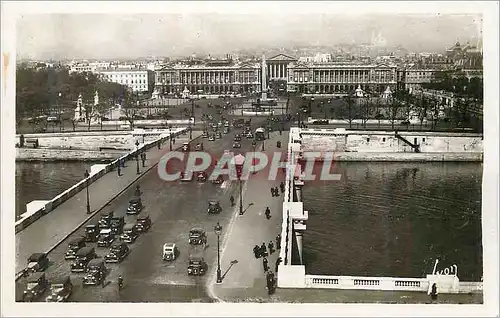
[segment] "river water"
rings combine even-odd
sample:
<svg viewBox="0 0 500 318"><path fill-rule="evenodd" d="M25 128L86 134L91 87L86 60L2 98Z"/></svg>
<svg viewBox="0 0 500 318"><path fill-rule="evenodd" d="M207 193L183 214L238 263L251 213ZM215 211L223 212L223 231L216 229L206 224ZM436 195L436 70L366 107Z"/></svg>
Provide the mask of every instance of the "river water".
<svg viewBox="0 0 500 318"><path fill-rule="evenodd" d="M457 265L459 278L464 281L480 281L482 274L481 192L482 174L482 163L341 163L334 169L343 176L340 181L325 183L320 181L306 184L303 190L304 208L309 211L309 218L304 237L304 258L306 265L306 272L311 274L413 277L424 277L432 272L435 260L439 258L438 271L455 264Z"/></svg>
<svg viewBox="0 0 500 318"><path fill-rule="evenodd" d="M423 277L432 271L435 259L439 259L438 271L456 263L458 267L458 275L461 280L479 281L482 275L481 200L482 163L357 163L339 163L335 168L342 176L341 181L329 182L316 181L306 183L303 190L304 208L309 211L309 220L304 236L304 255L307 272L312 274L413 277ZM18 162L16 166L16 216L25 211L25 204L38 199L51 199L83 178L83 174L93 163L84 162L48 163L42 162L38 163Z"/></svg>
<svg viewBox="0 0 500 318"><path fill-rule="evenodd" d="M16 217L26 211L26 204L34 200L50 200L67 189L74 185L84 178L84 174L86 169L90 171L90 167L96 163L88 162L16 162L15 187L16 200L15 209Z"/></svg>

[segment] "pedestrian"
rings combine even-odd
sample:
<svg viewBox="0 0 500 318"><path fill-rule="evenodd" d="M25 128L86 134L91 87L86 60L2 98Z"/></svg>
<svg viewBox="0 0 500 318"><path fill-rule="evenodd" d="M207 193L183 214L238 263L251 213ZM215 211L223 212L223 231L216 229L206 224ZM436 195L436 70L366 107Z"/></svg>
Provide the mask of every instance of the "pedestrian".
<svg viewBox="0 0 500 318"><path fill-rule="evenodd" d="M121 176L121 168L120 163L117 168L118 176Z"/></svg>
<svg viewBox="0 0 500 318"><path fill-rule="evenodd" d="M271 256L274 252L274 245L272 241L271 240L268 244L269 252L269 253Z"/></svg>
<svg viewBox="0 0 500 318"><path fill-rule="evenodd" d="M264 243L263 242L260 248L260 255L264 257L267 257L268 255L266 247L266 244Z"/></svg>
<svg viewBox="0 0 500 318"><path fill-rule="evenodd" d="M278 272L278 268L281 262L282 262L282 258L280 257L278 257L277 261L276 259L275 268L275 272Z"/></svg>
<svg viewBox="0 0 500 318"><path fill-rule="evenodd" d="M436 283L433 283L432 288L431 286L431 291L430 296L431 294L431 300L437 300L437 295L438 295L437 291L437 287Z"/></svg>
<svg viewBox="0 0 500 318"><path fill-rule="evenodd" d="M280 183L280 187L281 193L284 193L285 191L285 185L283 181Z"/></svg>
<svg viewBox="0 0 500 318"><path fill-rule="evenodd" d="M270 189L272 197L275 197L274 189L272 186L271 189Z"/></svg>
<svg viewBox="0 0 500 318"><path fill-rule="evenodd" d="M161 149L161 140L159 140L157 144L158 149Z"/></svg>
<svg viewBox="0 0 500 318"><path fill-rule="evenodd" d="M266 207L265 213L266 219L270 220L269 219L271 218L270 211L269 207Z"/></svg>
<svg viewBox="0 0 500 318"><path fill-rule="evenodd" d="M264 272L267 272L269 269L268 265L268 261L266 257L264 257L263 260L263 266Z"/></svg>
<svg viewBox="0 0 500 318"><path fill-rule="evenodd" d="M276 245L277 249L280 249L281 247L281 236L279 233L276 237Z"/></svg>
<svg viewBox="0 0 500 318"><path fill-rule="evenodd" d="M253 249L254 254L256 259L260 258L260 252L259 254L260 247L257 245L255 245Z"/></svg>
<svg viewBox="0 0 500 318"><path fill-rule="evenodd" d="M275 187L275 191L276 197L279 197L280 194L279 193L278 187Z"/></svg>
<svg viewBox="0 0 500 318"><path fill-rule="evenodd" d="M141 194L140 186L138 184L136 187L135 194L138 198Z"/></svg>

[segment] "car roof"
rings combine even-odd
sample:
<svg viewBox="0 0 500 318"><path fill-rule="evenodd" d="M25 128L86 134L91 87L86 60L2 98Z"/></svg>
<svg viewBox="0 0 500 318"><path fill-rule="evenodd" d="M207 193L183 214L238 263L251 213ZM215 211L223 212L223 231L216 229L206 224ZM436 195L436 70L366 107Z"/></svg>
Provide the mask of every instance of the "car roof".
<svg viewBox="0 0 500 318"><path fill-rule="evenodd" d="M196 231L199 232L197 231L203 232L203 229L198 227L194 227L196 228L191 228L190 232L191 231Z"/></svg>
<svg viewBox="0 0 500 318"><path fill-rule="evenodd" d="M137 225L134 223L127 223L129 224L125 224L124 229L130 229L135 227Z"/></svg>
<svg viewBox="0 0 500 318"><path fill-rule="evenodd" d="M30 275L27 280L29 283L33 282L37 282L40 278L45 276L47 274L43 272L35 272Z"/></svg>
<svg viewBox="0 0 500 318"><path fill-rule="evenodd" d="M141 220L148 219L149 217L149 215L147 214L144 214L137 216L137 220Z"/></svg>
<svg viewBox="0 0 500 318"><path fill-rule="evenodd" d="M58 277L52 280L51 283L52 284L63 284L69 281L70 281L70 277L69 275L65 275L65 276Z"/></svg>
<svg viewBox="0 0 500 318"><path fill-rule="evenodd" d="M100 265L102 263L103 265L104 261L103 259L93 259L88 263L88 267L95 265Z"/></svg>
<svg viewBox="0 0 500 318"><path fill-rule="evenodd" d="M110 229L103 229L99 232L103 234L111 233L113 231Z"/></svg>
<svg viewBox="0 0 500 318"><path fill-rule="evenodd" d="M87 225L86 228L95 228L98 226L94 224L90 224L92 225Z"/></svg>
<svg viewBox="0 0 500 318"><path fill-rule="evenodd" d="M28 259L31 261L37 261L41 258L45 256L45 253L33 253Z"/></svg>
<svg viewBox="0 0 500 318"><path fill-rule="evenodd" d="M165 248L173 248L175 245L175 243L166 243L162 246Z"/></svg>
<svg viewBox="0 0 500 318"><path fill-rule="evenodd" d="M70 244L76 244L80 243L85 240L85 237L76 237L72 239L71 240L69 243Z"/></svg>
<svg viewBox="0 0 500 318"><path fill-rule="evenodd" d="M220 202L217 200L209 200L210 205L211 204L215 204Z"/></svg>
<svg viewBox="0 0 500 318"><path fill-rule="evenodd" d="M77 251L77 255L85 255L94 251L94 248L89 246L86 246L81 248Z"/></svg>
<svg viewBox="0 0 500 318"><path fill-rule="evenodd" d="M126 243L122 241L117 241L113 243L111 247L113 248L114 247L119 247L123 245L126 245Z"/></svg>

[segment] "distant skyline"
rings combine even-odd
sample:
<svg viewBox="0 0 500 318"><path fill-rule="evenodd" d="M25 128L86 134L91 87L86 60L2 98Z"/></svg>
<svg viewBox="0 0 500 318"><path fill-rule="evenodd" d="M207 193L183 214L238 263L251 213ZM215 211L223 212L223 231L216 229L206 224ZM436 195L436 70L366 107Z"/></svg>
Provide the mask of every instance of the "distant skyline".
<svg viewBox="0 0 500 318"><path fill-rule="evenodd" d="M454 14L369 14L357 16L350 16L335 14L268 14L137 14L133 15L93 14L41 14L21 16L17 22L17 58L45 59L109 59L114 58L119 59L152 56L183 56L199 53L223 54L240 49L249 50L260 50L275 47L290 48L294 45L323 45L328 46L343 43L370 43L373 33L381 33L389 46L401 45L411 51L443 51L458 40L462 43L482 37L481 32L482 24L480 15Z"/></svg>

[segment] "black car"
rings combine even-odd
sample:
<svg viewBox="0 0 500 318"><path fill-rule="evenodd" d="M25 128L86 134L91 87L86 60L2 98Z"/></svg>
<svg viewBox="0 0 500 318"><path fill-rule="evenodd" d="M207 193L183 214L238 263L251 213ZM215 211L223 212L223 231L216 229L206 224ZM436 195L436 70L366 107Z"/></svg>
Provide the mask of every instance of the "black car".
<svg viewBox="0 0 500 318"><path fill-rule="evenodd" d="M106 268L103 260L101 259L92 259L94 260L90 261L87 267L87 272L84 278L83 279L83 286L90 285L97 285L102 284L105 278L106 273L107 269Z"/></svg>
<svg viewBox="0 0 500 318"><path fill-rule="evenodd" d="M41 272L45 270L49 265L49 260L46 254L44 253L34 253L28 258L27 263L27 269L26 267L27 274L35 272Z"/></svg>
<svg viewBox="0 0 500 318"><path fill-rule="evenodd" d="M111 246L110 251L105 257L105 262L108 263L119 263L129 254L130 250L128 246L125 242L116 242Z"/></svg>
<svg viewBox="0 0 500 318"><path fill-rule="evenodd" d="M206 244L207 240L206 234L204 230L200 228L192 228L189 233L189 244L194 245L199 245Z"/></svg>
<svg viewBox="0 0 500 318"><path fill-rule="evenodd" d="M151 226L151 220L149 216L150 215L141 215L137 217L137 229L139 233L147 232Z"/></svg>
<svg viewBox="0 0 500 318"><path fill-rule="evenodd" d="M98 240L97 242L97 246L100 247L108 247L112 244L115 239L115 234L113 234L112 229L104 229L100 231Z"/></svg>
<svg viewBox="0 0 500 318"><path fill-rule="evenodd" d="M205 274L208 268L208 266L203 257L199 255L191 255L189 259L189 262L187 270L189 276L190 275L197 276L201 276Z"/></svg>
<svg viewBox="0 0 500 318"><path fill-rule="evenodd" d="M85 238L86 242L97 242L99 233L99 230L97 225L87 225L85 228Z"/></svg>
<svg viewBox="0 0 500 318"><path fill-rule="evenodd" d="M208 178L207 173L203 171L202 172L198 172L197 177L197 181L200 182L206 182Z"/></svg>
<svg viewBox="0 0 500 318"><path fill-rule="evenodd" d="M43 294L49 285L48 281L46 277L45 273L35 273L28 278L26 289L23 294L23 302L31 302L35 300Z"/></svg>
<svg viewBox="0 0 500 318"><path fill-rule="evenodd" d="M95 249L91 247L84 247L80 249L79 249L76 256L75 260L70 266L71 272L84 272L86 269L88 263L92 260L96 258L97 256L95 252Z"/></svg>
<svg viewBox="0 0 500 318"><path fill-rule="evenodd" d="M68 249L65 255L65 259L67 260L71 259L75 259L76 257L77 252L80 248L85 247L85 237L78 237L71 240L68 245Z"/></svg>
<svg viewBox="0 0 500 318"><path fill-rule="evenodd" d="M209 201L208 208L208 213L211 214L217 214L221 212L222 210L221 206L219 201L211 200L213 201Z"/></svg>
<svg viewBox="0 0 500 318"><path fill-rule="evenodd" d="M100 220L98 221L98 225L100 229L109 228L110 226L110 222L113 217L114 213L113 211L109 211L102 214Z"/></svg>
<svg viewBox="0 0 500 318"><path fill-rule="evenodd" d="M113 235L119 235L123 232L123 228L125 224L124 217L122 216L118 217L113 217L111 220L111 228Z"/></svg>
<svg viewBox="0 0 500 318"><path fill-rule="evenodd" d="M217 178L213 179L212 182L214 184L222 184L224 182L224 178L223 175L218 175Z"/></svg>
<svg viewBox="0 0 500 318"><path fill-rule="evenodd" d="M129 205L127 209L127 214L137 214L141 212L143 207L142 202L140 197L134 197L129 201Z"/></svg>

